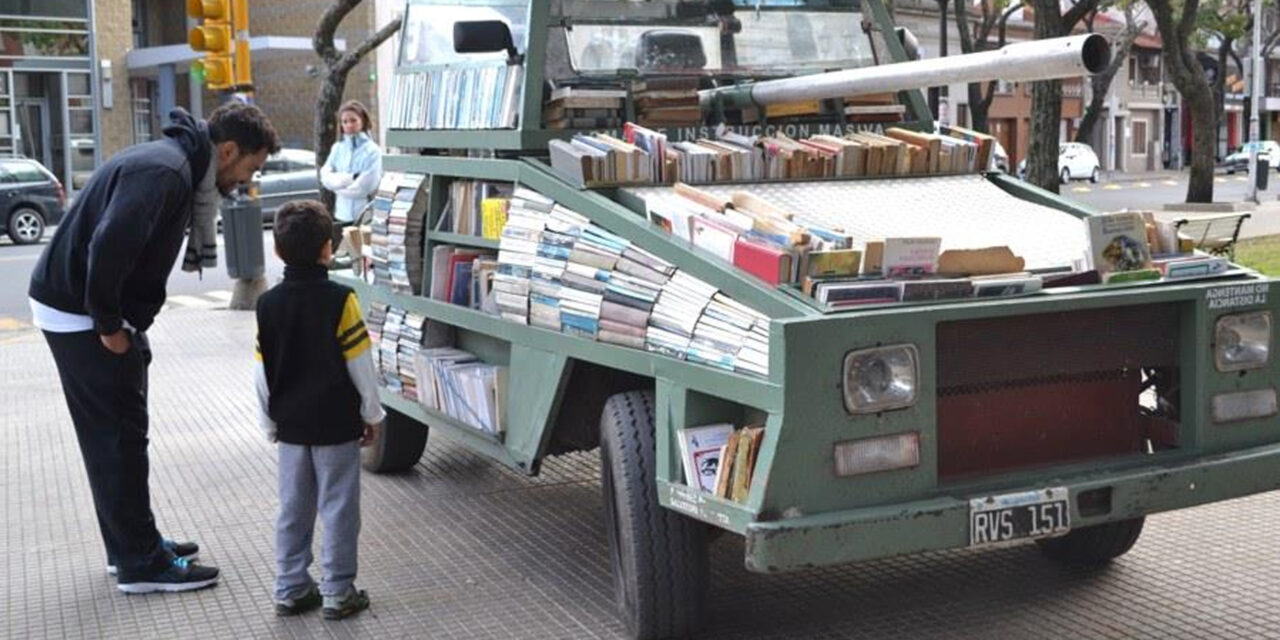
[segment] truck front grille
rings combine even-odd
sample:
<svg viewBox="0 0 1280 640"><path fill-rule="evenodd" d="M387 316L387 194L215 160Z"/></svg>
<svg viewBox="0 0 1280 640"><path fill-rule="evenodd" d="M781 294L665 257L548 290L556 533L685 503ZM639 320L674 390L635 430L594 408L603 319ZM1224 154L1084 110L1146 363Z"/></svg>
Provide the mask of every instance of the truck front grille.
<svg viewBox="0 0 1280 640"><path fill-rule="evenodd" d="M1180 310L1177 304L1158 304L1024 316L954 321L937 325L937 418L939 479L945 481L1045 465L1085 461L1141 452L1150 446L1171 446L1176 433L1176 389L1178 385ZM1152 398L1161 392L1166 396L1162 413Z"/></svg>

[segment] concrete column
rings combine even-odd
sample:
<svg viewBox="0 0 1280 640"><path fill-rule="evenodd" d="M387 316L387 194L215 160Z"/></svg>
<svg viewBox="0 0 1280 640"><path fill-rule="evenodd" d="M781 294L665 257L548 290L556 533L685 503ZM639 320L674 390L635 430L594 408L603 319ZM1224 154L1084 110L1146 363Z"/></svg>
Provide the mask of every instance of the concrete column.
<svg viewBox="0 0 1280 640"><path fill-rule="evenodd" d="M156 106L162 128L168 122L169 114L176 106L176 70L173 64L159 65L157 81L157 102Z"/></svg>

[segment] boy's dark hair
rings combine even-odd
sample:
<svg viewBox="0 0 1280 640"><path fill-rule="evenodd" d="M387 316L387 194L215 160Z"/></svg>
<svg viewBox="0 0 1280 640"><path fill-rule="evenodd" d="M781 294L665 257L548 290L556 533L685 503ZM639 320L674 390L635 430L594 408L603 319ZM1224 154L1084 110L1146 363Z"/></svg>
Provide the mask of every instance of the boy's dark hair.
<svg viewBox="0 0 1280 640"><path fill-rule="evenodd" d="M302 266L317 265L324 243L332 240L333 230L332 219L323 204L314 200L295 200L286 203L279 208L275 215L273 234L276 250L287 266Z"/></svg>
<svg viewBox="0 0 1280 640"><path fill-rule="evenodd" d="M210 137L215 144L228 141L235 142L242 153L255 154L266 148L269 154L274 154L280 151L281 146L276 130L259 107L235 101L218 106L210 115L207 120Z"/></svg>

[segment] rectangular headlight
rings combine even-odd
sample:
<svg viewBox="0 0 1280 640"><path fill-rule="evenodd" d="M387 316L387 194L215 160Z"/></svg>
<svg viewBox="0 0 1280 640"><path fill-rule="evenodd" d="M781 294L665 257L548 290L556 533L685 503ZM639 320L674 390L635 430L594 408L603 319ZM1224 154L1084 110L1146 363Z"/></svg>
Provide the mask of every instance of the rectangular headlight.
<svg viewBox="0 0 1280 640"><path fill-rule="evenodd" d="M1214 340L1214 356L1216 369L1221 372L1252 369L1263 367L1268 363L1272 329L1272 317L1269 311L1223 315L1215 322Z"/></svg>
<svg viewBox="0 0 1280 640"><path fill-rule="evenodd" d="M905 433L836 443L834 447L835 473L842 477L919 466L919 432Z"/></svg>
<svg viewBox="0 0 1280 640"><path fill-rule="evenodd" d="M845 357L843 369L843 390L845 409L851 413L871 413L910 406L916 402L918 382L918 353L915 345L905 344L849 352Z"/></svg>
<svg viewBox="0 0 1280 640"><path fill-rule="evenodd" d="M1271 416L1277 414L1277 393L1275 389L1258 390L1217 394L1212 399L1212 415L1215 423L1220 423L1251 419Z"/></svg>

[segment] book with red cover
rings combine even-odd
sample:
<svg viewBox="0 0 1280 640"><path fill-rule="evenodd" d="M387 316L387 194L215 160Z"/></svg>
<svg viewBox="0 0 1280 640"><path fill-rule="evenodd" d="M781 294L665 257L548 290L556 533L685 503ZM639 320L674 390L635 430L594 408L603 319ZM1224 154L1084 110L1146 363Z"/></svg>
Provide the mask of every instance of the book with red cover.
<svg viewBox="0 0 1280 640"><path fill-rule="evenodd" d="M454 289L454 275L457 271L455 266L459 263L469 263L475 259L480 253L480 251L458 248L450 255L448 264L446 285L444 289L444 301L450 301L452 297L452 293ZM432 273L433 280L441 274Z"/></svg>
<svg viewBox="0 0 1280 640"><path fill-rule="evenodd" d="M789 282L792 271L792 254L777 248L749 241L741 237L736 240L733 256L733 262L735 266L773 285Z"/></svg>

